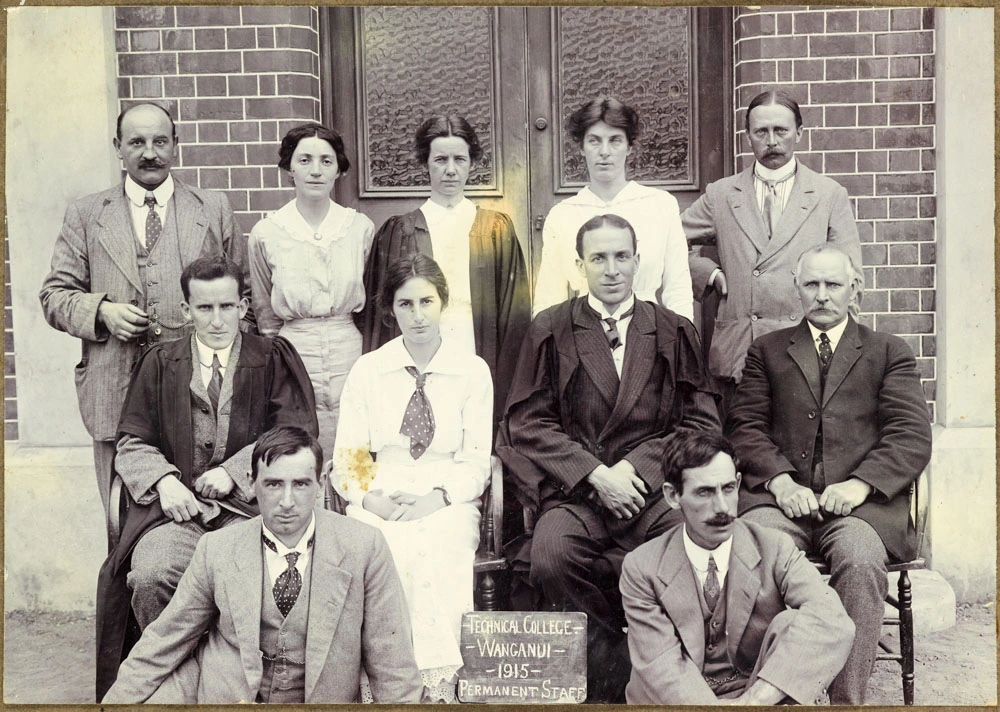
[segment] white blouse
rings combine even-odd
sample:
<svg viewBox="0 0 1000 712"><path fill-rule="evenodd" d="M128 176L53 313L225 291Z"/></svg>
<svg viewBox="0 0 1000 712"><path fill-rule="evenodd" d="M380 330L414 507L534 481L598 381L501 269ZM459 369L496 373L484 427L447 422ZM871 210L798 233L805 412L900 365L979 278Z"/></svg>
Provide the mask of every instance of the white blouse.
<svg viewBox="0 0 1000 712"><path fill-rule="evenodd" d="M435 431L429 448L415 461L409 453L410 438L399 431L409 400L415 389L415 379L404 367L415 365L403 342L403 337L397 337L374 352L362 355L350 371L340 401L341 411L334 454L333 485L345 499L359 507L367 491L380 489L387 495L399 490L419 495L444 486L453 504L472 502L481 496L489 477L492 442L493 387L489 369L485 361L458 348L445 339L425 370L427 374L424 391L433 411ZM375 462L369 453L377 453Z"/></svg>

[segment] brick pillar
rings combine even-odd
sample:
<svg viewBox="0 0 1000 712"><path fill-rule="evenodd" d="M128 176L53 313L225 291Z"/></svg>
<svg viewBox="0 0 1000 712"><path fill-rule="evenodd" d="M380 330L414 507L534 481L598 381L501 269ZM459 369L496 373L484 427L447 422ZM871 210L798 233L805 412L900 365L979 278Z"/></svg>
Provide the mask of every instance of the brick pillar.
<svg viewBox="0 0 1000 712"><path fill-rule="evenodd" d="M873 328L901 335L914 350L933 419L936 381L935 262L936 241L934 12L932 8L857 9L772 6L755 10L740 8L734 12L736 130L737 169L742 169L753 159L743 131L745 108L754 95L766 89L780 88L789 92L801 105L805 130L797 155L808 166L833 178L847 188L857 220L862 246L866 287L862 321Z"/></svg>
<svg viewBox="0 0 1000 712"><path fill-rule="evenodd" d="M122 108L147 99L164 104L176 119L181 150L176 175L189 183L226 192L245 233L268 211L276 209L292 198L291 185L277 167L279 140L291 126L320 119L318 10L313 7L216 6L208 7L177 7L118 7L115 12L119 99Z"/></svg>
<svg viewBox="0 0 1000 712"><path fill-rule="evenodd" d="M5 240L5 273L6 277L5 286L4 334L5 338L4 359L4 404L5 408L4 427L4 441L17 441L19 436L17 414L17 401L15 371L15 358L12 299L10 278L11 270L8 244Z"/></svg>

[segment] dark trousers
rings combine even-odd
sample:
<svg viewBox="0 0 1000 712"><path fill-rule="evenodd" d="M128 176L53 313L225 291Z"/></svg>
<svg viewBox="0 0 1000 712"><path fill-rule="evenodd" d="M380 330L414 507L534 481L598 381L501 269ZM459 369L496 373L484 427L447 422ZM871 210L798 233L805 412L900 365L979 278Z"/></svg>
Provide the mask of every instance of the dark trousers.
<svg viewBox="0 0 1000 712"><path fill-rule="evenodd" d="M840 517L824 514L825 522L814 522L809 518L789 519L777 507L761 506L746 512L742 518L789 534L801 551L819 553L828 564L831 572L830 585L838 594L846 611L855 624L856 632L854 642L846 665L829 687L830 703L836 705L864 705L868 682L874 666L884 611L884 602L888 587L886 564L888 557L881 538L867 522L852 516Z"/></svg>
<svg viewBox="0 0 1000 712"><path fill-rule="evenodd" d="M618 586L623 556L643 543L665 532L682 521L681 512L671 510L662 497L658 497L637 516L629 520L616 520L612 514L584 502L567 502L545 511L536 522L532 541L530 578L533 586L541 590L545 602L555 610L584 612L588 617L588 701L613 703L624 702L624 692L631 670L623 628L626 624Z"/></svg>

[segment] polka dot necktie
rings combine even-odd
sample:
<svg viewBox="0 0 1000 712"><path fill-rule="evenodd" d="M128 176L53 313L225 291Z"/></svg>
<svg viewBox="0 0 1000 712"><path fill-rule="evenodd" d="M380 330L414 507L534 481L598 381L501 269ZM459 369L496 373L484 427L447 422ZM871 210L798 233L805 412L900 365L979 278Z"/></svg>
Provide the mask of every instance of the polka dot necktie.
<svg viewBox="0 0 1000 712"><path fill-rule="evenodd" d="M710 554L708 561L708 573L703 587L703 591L709 611L714 612L716 606L720 596L721 590L718 577L718 568L713 556Z"/></svg>
<svg viewBox="0 0 1000 712"><path fill-rule="evenodd" d="M294 605L302 588L302 577L295 565L301 553L297 552L292 552L284 556L289 567L278 576L272 590L275 604L285 617ZM262 541L268 548L277 553L276 544L262 534ZM307 545L312 545L312 539Z"/></svg>
<svg viewBox="0 0 1000 712"><path fill-rule="evenodd" d="M416 382L415 390L408 403L399 432L410 437L410 454L413 459L419 459L428 448L433 438L435 429L435 423L432 409L424 391L427 373L419 373L414 366L406 366L406 371L415 378Z"/></svg>
<svg viewBox="0 0 1000 712"><path fill-rule="evenodd" d="M150 208L146 218L145 235L145 242L147 249L151 249L162 232L162 223L160 218L155 209L157 202L153 192L147 192L144 204Z"/></svg>

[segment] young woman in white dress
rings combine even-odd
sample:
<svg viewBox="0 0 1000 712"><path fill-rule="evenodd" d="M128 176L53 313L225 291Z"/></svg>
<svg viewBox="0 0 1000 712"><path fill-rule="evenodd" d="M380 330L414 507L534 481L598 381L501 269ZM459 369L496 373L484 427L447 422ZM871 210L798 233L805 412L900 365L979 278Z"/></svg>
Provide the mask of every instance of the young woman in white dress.
<svg viewBox="0 0 1000 712"><path fill-rule="evenodd" d="M448 286L440 267L427 255L416 254L391 264L378 299L384 313L398 325L401 335L357 360L343 390L332 477L335 489L349 502L345 513L378 527L387 539L405 591L411 615L415 656L427 689L426 701L455 701L456 673L463 663L459 646L462 613L473 610L473 563L479 540L480 498L490 475L493 388L489 368L484 360L440 336L441 311L448 305Z"/></svg>
<svg viewBox="0 0 1000 712"><path fill-rule="evenodd" d="M330 199L334 183L350 166L340 134L319 124L311 123L293 127L282 139L278 167L288 173L294 183L296 198L258 222L251 231L248 244L253 303L259 331L264 336L282 335L294 345L310 375L316 399L320 441L326 458L331 457L337 422L341 390L350 369L361 353L362 337L352 317L365 306L364 266L373 241L374 229L371 219Z"/></svg>

